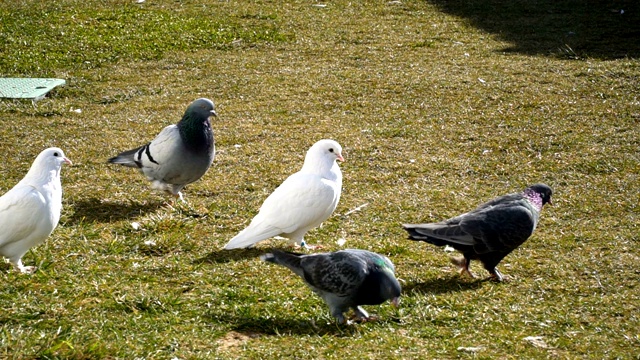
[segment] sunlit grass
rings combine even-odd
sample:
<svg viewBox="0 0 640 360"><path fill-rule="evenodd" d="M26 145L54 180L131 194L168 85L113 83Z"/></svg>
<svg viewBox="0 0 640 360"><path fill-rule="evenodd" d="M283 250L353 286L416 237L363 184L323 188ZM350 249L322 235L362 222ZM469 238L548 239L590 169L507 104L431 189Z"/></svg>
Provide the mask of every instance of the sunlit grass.
<svg viewBox="0 0 640 360"><path fill-rule="evenodd" d="M639 356L638 289L639 90L640 66L634 58L600 60L582 52L571 58L553 48L536 52L546 57L502 51L517 46L461 17L449 14L427 1L390 2L166 2L3 2L0 71L5 76L61 76L69 82L36 104L4 100L0 104L2 162L0 188L3 193L21 179L35 157L45 146L60 145L75 165L63 169L64 205L61 223L47 242L28 252L23 261L40 269L26 277L4 265L0 271L0 358L346 358L633 358ZM308 241L329 251L339 249L338 239L345 238L346 246L384 253L395 263L404 291L400 309L385 305L366 307L381 320L348 327L336 326L325 304L289 271L262 263L257 256L285 242L273 239L247 251L221 251L222 246L248 223L270 192L301 165L306 149L319 138L334 138L344 146L344 193L335 215L308 235ZM436 221L462 213L495 196L519 190L534 182L546 182L554 188L554 206L545 208L534 236L499 265L514 281L500 284L460 278L441 249L407 240L400 223ZM203 95L215 100L219 117L213 121L218 156L204 179L185 188L186 206L149 189L149 183L135 170L106 164L107 158L152 139L162 127L177 121L190 101ZM474 262L473 271L486 277L487 273Z"/></svg>

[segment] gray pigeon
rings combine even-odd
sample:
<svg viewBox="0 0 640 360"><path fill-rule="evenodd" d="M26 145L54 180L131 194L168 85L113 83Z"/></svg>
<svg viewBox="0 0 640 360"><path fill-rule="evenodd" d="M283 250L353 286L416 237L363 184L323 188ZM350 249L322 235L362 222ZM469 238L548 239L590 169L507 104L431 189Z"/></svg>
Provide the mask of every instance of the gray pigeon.
<svg viewBox="0 0 640 360"><path fill-rule="evenodd" d="M452 259L452 262L460 267L461 273L466 273L473 278L475 276L469 271L470 260L478 260L482 262L486 270L490 272L490 278L497 281L505 280L503 276L496 267L502 259L522 244L531 236L537 225L541 209L547 203L551 204L552 189L544 184L535 184L526 188L523 192L505 195L494 199L481 205L474 210L441 222L424 224L403 224L404 229L409 233L409 239L423 241L439 246L449 245L463 254L464 258Z"/></svg>
<svg viewBox="0 0 640 360"><path fill-rule="evenodd" d="M370 320L369 314L359 305L377 305L389 300L397 308L401 291L401 287L394 275L395 269L393 264L387 257L365 250L348 249L329 253L308 254L308 255L276 250L261 256L261 260L278 264L287 267L303 279L308 286L328 304L332 315L336 318L339 323L345 323L344 313L350 308L354 309L357 320Z"/></svg>
<svg viewBox="0 0 640 360"><path fill-rule="evenodd" d="M31 273L35 268L31 266L24 266L21 260L24 255L31 247L41 244L53 231L59 222L62 206L62 190L60 176L61 169L63 162L71 165L71 161L66 158L62 150L54 147L46 149L37 156L30 169L22 180L0 198L0 255L8 259L16 269L23 273Z"/></svg>
<svg viewBox="0 0 640 360"><path fill-rule="evenodd" d="M200 98L191 103L187 108L181 120L175 125L170 125L166 127L149 143L138 148L123 152L107 161L111 163L138 168L153 184L153 188L169 192L183 200L181 190L188 184L195 182L203 176L212 164L215 154L214 137L210 121L210 116L217 116L214 104L210 99Z"/></svg>

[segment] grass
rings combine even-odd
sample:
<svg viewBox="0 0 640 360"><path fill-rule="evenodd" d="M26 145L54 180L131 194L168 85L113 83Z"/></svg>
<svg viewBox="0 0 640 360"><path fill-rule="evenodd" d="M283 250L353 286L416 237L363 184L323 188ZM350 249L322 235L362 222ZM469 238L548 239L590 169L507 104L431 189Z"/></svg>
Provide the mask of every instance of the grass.
<svg viewBox="0 0 640 360"><path fill-rule="evenodd" d="M75 166L63 169L64 205L61 223L46 243L28 252L23 261L40 269L32 276L19 275L6 264L0 270L0 357L54 359L151 358L156 359L267 358L640 358L638 275L640 68L637 36L640 10L634 2L584 5L576 1L517 1L504 8L494 1L300 2L121 1L108 3L93 1L18 2L9 0L0 9L0 72L3 76L62 77L69 83L36 104L5 100L0 103L2 163L0 189L3 193L20 180L37 154L46 146L61 146ZM258 255L284 243L274 240L247 251L221 251L222 246L248 223L268 194L302 163L305 150L316 140L329 137L338 140L345 150L343 197L335 214L306 239L336 251L338 238L346 238L346 246L384 253L395 263L404 288L400 310L385 305L366 308L382 318L377 322L345 327L336 326L325 305L287 270L259 262ZM555 189L554 207L546 207L533 237L499 266L513 281L502 285L459 278L442 250L406 240L399 223L440 220L460 213L492 197L517 190L533 182L546 182ZM216 101L219 116L213 123L218 151L214 165L203 179L184 190L188 205L174 205L166 196L151 191L140 173L106 164L106 158L151 139L163 126L177 121L190 101L203 95ZM487 275L477 263L474 272ZM366 203L360 211L344 215Z"/></svg>

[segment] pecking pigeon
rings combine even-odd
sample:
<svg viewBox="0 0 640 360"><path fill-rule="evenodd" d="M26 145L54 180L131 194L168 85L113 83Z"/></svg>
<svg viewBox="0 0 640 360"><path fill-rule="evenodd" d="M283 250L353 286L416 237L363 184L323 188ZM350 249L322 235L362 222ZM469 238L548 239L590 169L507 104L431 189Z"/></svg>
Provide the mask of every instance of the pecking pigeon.
<svg viewBox="0 0 640 360"><path fill-rule="evenodd" d="M177 124L167 126L149 143L138 148L123 152L107 161L111 163L120 164L125 166L138 168L153 184L153 188L169 192L183 200L181 190L188 184L195 182L203 176L212 164L215 154L214 137L210 121L210 116L217 116L214 104L210 99L201 98L192 102L187 108L181 120Z"/></svg>
<svg viewBox="0 0 640 360"><path fill-rule="evenodd" d="M60 173L63 162L71 165L71 161L66 158L62 150L54 147L42 151L36 158L25 177L17 184L0 198L0 255L8 259L21 273L32 273L35 267L23 265L21 259L30 248L43 242L53 231L58 223L62 207L62 190L60 178Z"/></svg>
<svg viewBox="0 0 640 360"><path fill-rule="evenodd" d="M276 250L261 256L261 260L278 264L286 267L302 278L309 287L326 302L330 309L331 313L339 323L345 323L344 313L350 308L354 309L357 320L370 320L369 314L359 305L377 305L389 300L397 308L401 291L401 287L394 274L395 270L393 263L386 257L366 250L347 249L329 253L310 254L306 255Z"/></svg>
<svg viewBox="0 0 640 360"><path fill-rule="evenodd" d="M336 160L344 161L341 147L336 141L324 139L315 143L307 152L302 169L298 172L288 177L263 203L258 214L254 217L249 225L226 244L225 249L247 248L263 240L276 236L282 236L290 239L290 243L310 248L304 241L304 236L309 230L318 226L330 216L336 208L340 198L342 183L342 175Z"/></svg>
<svg viewBox="0 0 640 360"><path fill-rule="evenodd" d="M473 278L475 276L469 271L470 260L479 260L490 273L493 280L502 281L504 277L496 267L501 260L528 239L532 234L536 227L542 207L547 203L551 204L552 189L544 184L535 184L526 188L523 192L505 195L494 199L481 205L474 210L441 222L424 224L403 224L404 229L409 233L409 239L424 241L437 246L449 245L463 254L464 258L452 259L453 263L460 267L461 273L466 273Z"/></svg>

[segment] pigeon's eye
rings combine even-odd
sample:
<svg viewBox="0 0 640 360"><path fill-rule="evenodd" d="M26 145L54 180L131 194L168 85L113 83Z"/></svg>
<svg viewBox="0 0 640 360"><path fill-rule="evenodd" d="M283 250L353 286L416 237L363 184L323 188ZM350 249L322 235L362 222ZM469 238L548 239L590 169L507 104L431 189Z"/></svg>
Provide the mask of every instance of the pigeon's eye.
<svg viewBox="0 0 640 360"><path fill-rule="evenodd" d="M56 157L60 156L58 152L54 152L54 156Z"/></svg>
<svg viewBox="0 0 640 360"><path fill-rule="evenodd" d="M333 147L332 149L331 147L329 150L330 153L333 153L334 151Z"/></svg>

